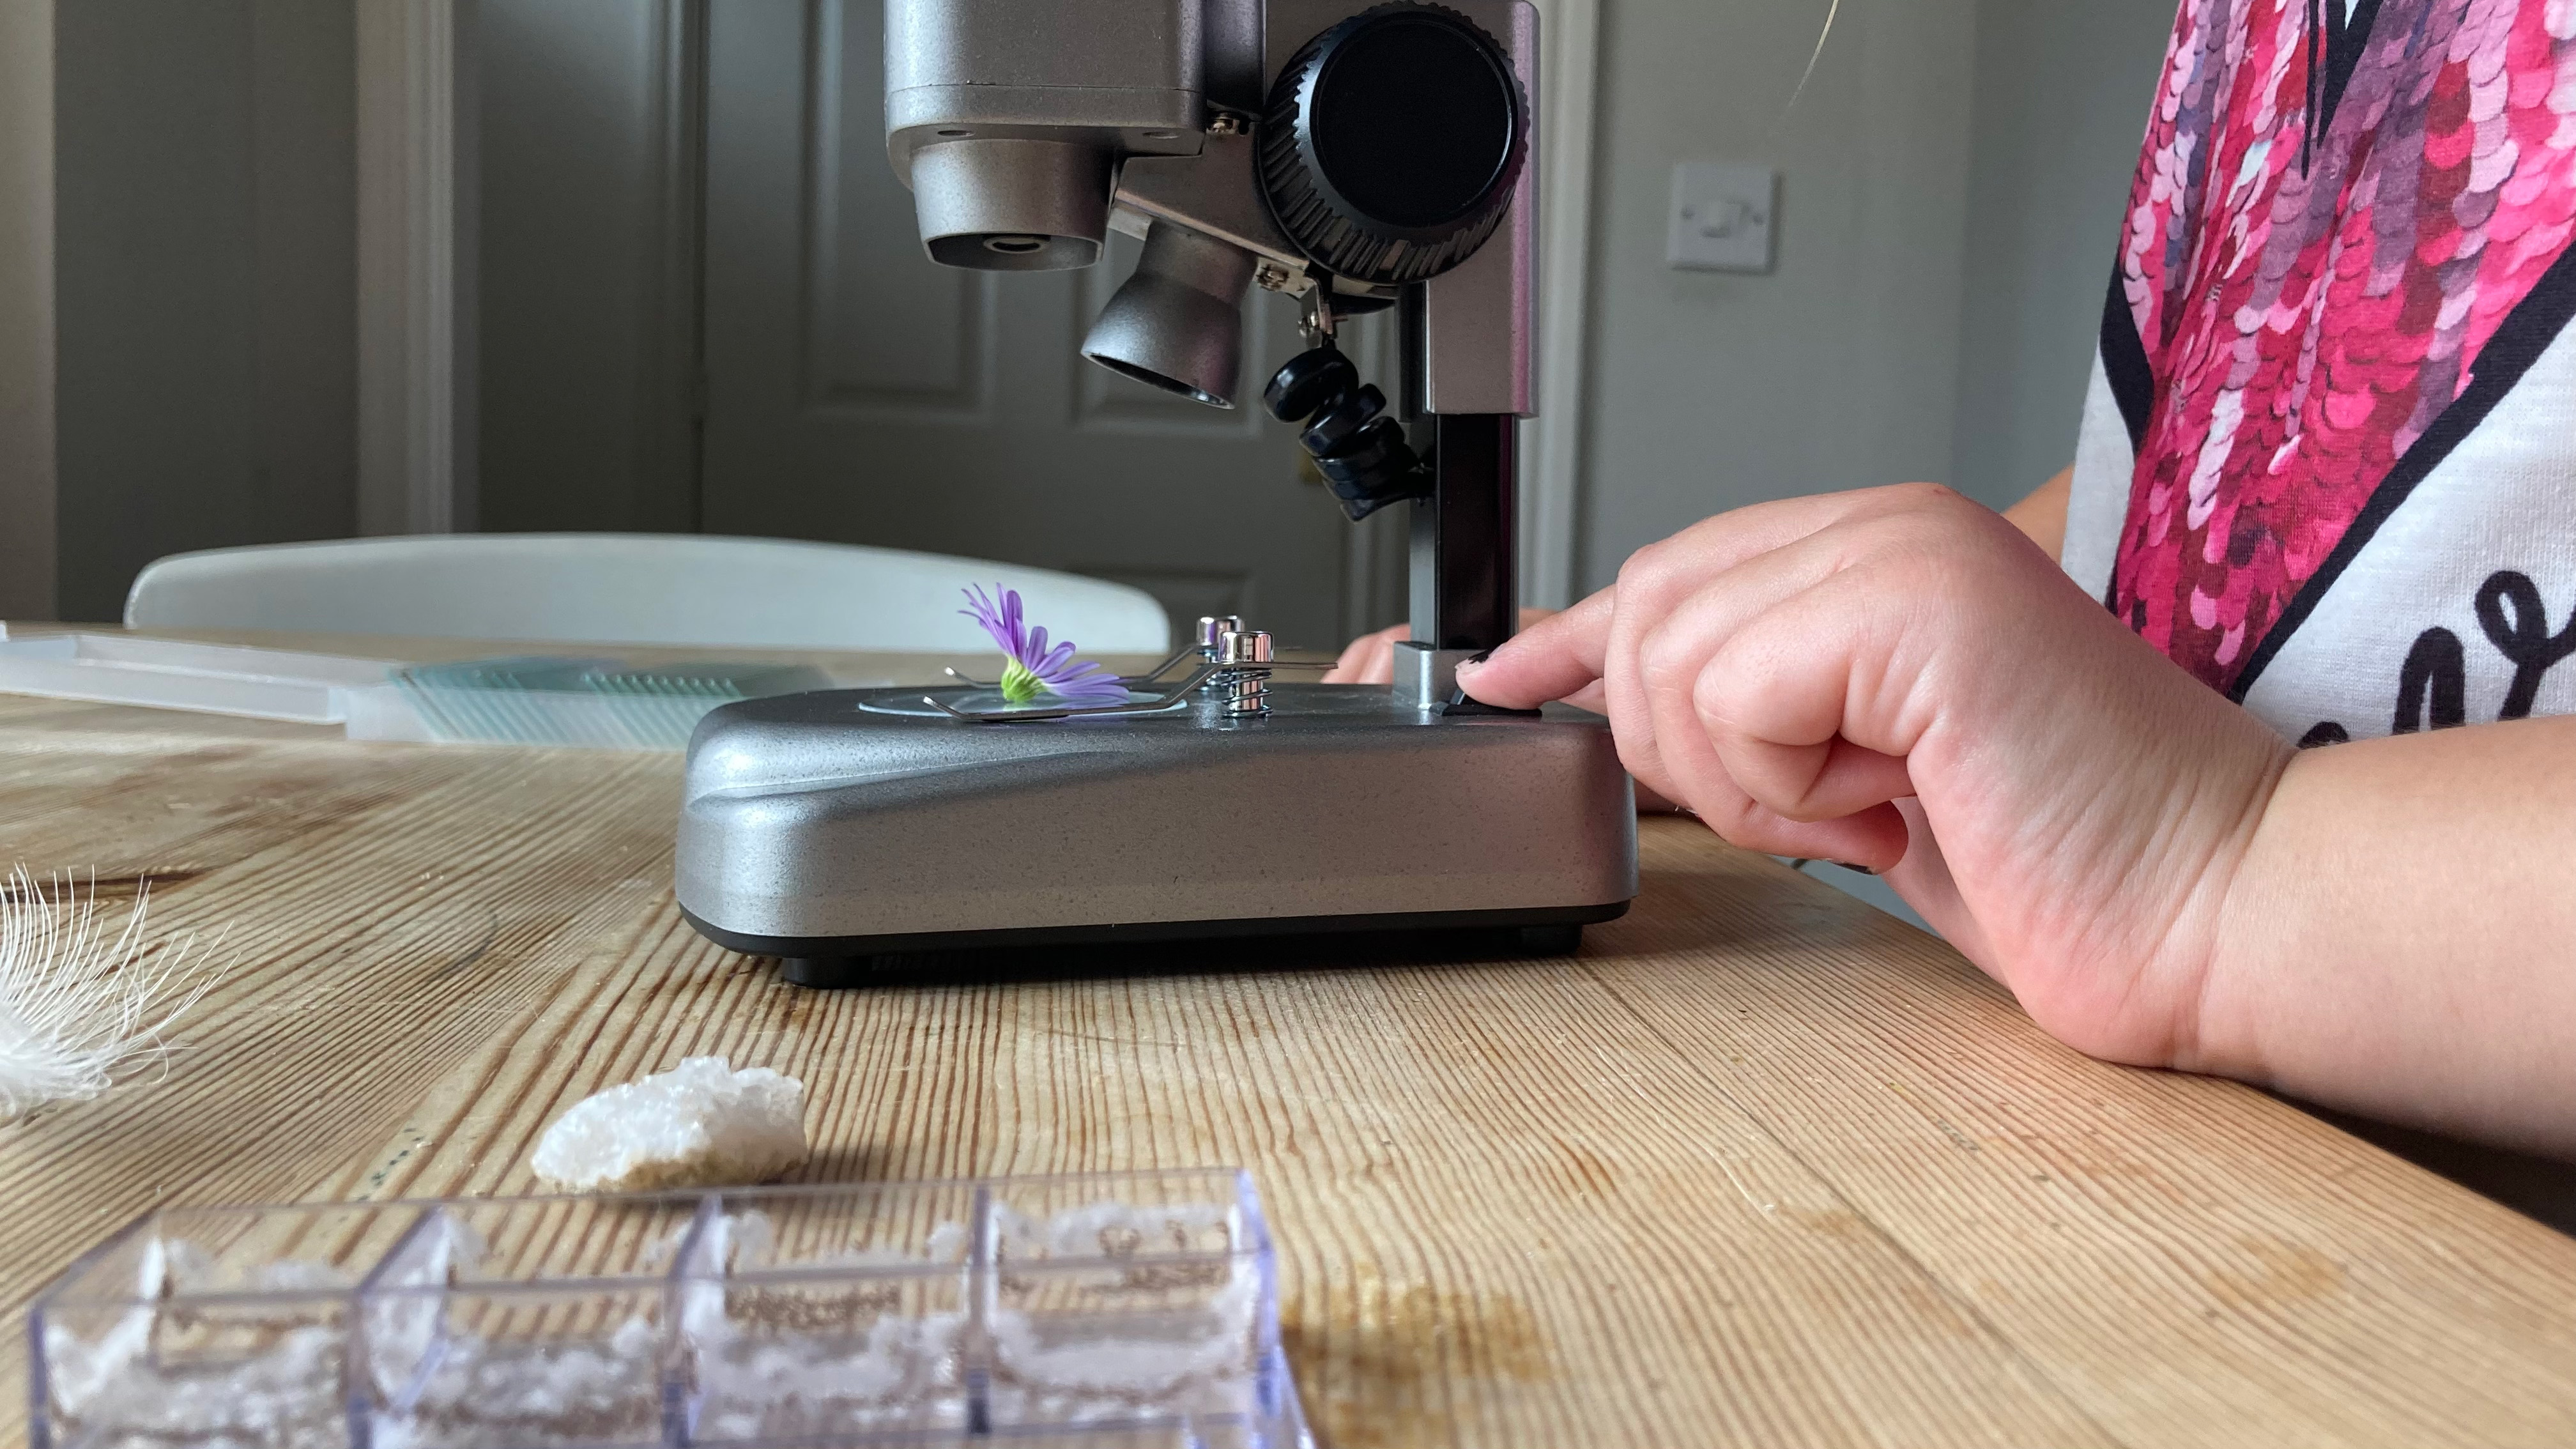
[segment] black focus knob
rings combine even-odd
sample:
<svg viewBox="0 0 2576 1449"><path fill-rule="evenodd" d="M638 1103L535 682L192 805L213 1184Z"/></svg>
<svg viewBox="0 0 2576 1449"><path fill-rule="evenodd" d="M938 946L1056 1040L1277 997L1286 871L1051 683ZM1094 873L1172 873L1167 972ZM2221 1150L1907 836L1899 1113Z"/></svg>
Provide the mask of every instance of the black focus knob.
<svg viewBox="0 0 2576 1449"><path fill-rule="evenodd" d="M1402 285L1438 275L1470 256L1500 225L1529 156L1529 105L1507 52L1474 22L1444 7L1408 2L1381 5L1344 20L1307 43L1285 67L1271 93L1260 131L1260 170L1265 196L1281 229L1330 273L1375 284Z"/></svg>
<svg viewBox="0 0 2576 1449"><path fill-rule="evenodd" d="M1265 406L1281 422L1300 422L1323 408L1330 399L1352 392L1361 385L1356 365L1334 347L1317 347L1298 355L1280 368L1264 391Z"/></svg>
<svg viewBox="0 0 2576 1449"><path fill-rule="evenodd" d="M1413 450L1399 421L1383 413L1387 401L1379 388L1360 383L1356 367L1329 341L1292 359L1277 372L1265 392L1265 403L1277 419L1301 425L1299 440L1351 520L1358 521L1395 502L1428 495L1433 484L1429 469Z"/></svg>

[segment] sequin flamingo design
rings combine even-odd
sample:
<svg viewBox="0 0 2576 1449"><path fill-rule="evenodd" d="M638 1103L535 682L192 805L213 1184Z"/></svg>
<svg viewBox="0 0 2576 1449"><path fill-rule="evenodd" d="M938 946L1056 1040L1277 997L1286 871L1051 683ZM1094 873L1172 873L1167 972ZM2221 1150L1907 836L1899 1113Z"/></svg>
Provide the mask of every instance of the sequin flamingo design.
<svg viewBox="0 0 2576 1449"><path fill-rule="evenodd" d="M2559 259L2576 227L2576 0L2361 0L2340 67L2319 42L2320 0L2185 0L2134 188L2109 332L2123 302L2154 381L2108 604L2142 634L2215 688L2235 687L2252 654L2368 508L2375 492L2469 387L2488 344Z"/></svg>

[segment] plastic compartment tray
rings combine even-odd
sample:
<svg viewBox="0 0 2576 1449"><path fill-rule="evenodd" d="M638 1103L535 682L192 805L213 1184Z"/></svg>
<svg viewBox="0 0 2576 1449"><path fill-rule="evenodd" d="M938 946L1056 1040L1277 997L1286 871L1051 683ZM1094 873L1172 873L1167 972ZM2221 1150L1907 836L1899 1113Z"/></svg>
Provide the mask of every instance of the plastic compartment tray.
<svg viewBox="0 0 2576 1449"><path fill-rule="evenodd" d="M324 724L341 723L346 715L345 692L386 684L392 665L386 661L105 633L73 632L13 638L0 635L0 691L71 699Z"/></svg>
<svg viewBox="0 0 2576 1449"><path fill-rule="evenodd" d="M673 751L685 748L700 718L719 705L736 700L832 688L832 677L815 668L789 665L706 664L639 667L614 659L581 659L529 656L399 668L392 681L432 740L443 742L491 742ZM353 712L351 737L364 737L365 721Z"/></svg>
<svg viewBox="0 0 2576 1449"><path fill-rule="evenodd" d="M1211 1171L796 1188L627 1197L559 1197L156 1211L91 1252L37 1299L29 1319L31 1440L40 1449L191 1445L534 1449L538 1446L1024 1444L1089 1449L1305 1449L1310 1443L1279 1342L1274 1254L1248 1174Z"/></svg>
<svg viewBox="0 0 2576 1449"><path fill-rule="evenodd" d="M408 665L379 660L95 632L68 632L11 639L0 630L0 692L341 726L348 739L437 743L491 743L666 751L683 750L702 715L725 702L777 694L891 683L890 678L841 681L825 670L803 665L716 662L645 666L616 658L503 657L448 664Z"/></svg>

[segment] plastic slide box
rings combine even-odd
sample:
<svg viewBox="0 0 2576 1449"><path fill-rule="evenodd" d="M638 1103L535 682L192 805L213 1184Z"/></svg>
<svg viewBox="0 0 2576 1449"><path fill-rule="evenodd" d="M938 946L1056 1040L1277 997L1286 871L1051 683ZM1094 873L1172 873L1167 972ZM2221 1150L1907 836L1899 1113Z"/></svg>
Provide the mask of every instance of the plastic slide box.
<svg viewBox="0 0 2576 1449"><path fill-rule="evenodd" d="M32 1442L41 1449L192 1445L535 1449L539 1446L1024 1445L1063 1449L1305 1449L1311 1444L1279 1343L1274 1255L1248 1174L1211 1171L794 1188L625 1197L559 1197L156 1211L91 1252L37 1299L29 1319Z"/></svg>

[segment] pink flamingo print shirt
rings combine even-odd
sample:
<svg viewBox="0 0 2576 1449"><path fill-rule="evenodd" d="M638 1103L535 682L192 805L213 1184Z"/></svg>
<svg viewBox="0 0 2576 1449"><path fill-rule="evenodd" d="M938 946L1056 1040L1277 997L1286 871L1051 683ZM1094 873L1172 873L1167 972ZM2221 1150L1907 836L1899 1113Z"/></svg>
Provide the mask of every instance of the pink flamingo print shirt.
<svg viewBox="0 0 2576 1449"><path fill-rule="evenodd" d="M2576 669L2555 669L2576 647L2576 352L2560 344L2576 299L2576 0L2184 0L2126 215L2081 442L2066 552L2068 571L2167 656L2306 744L2576 708Z"/></svg>

